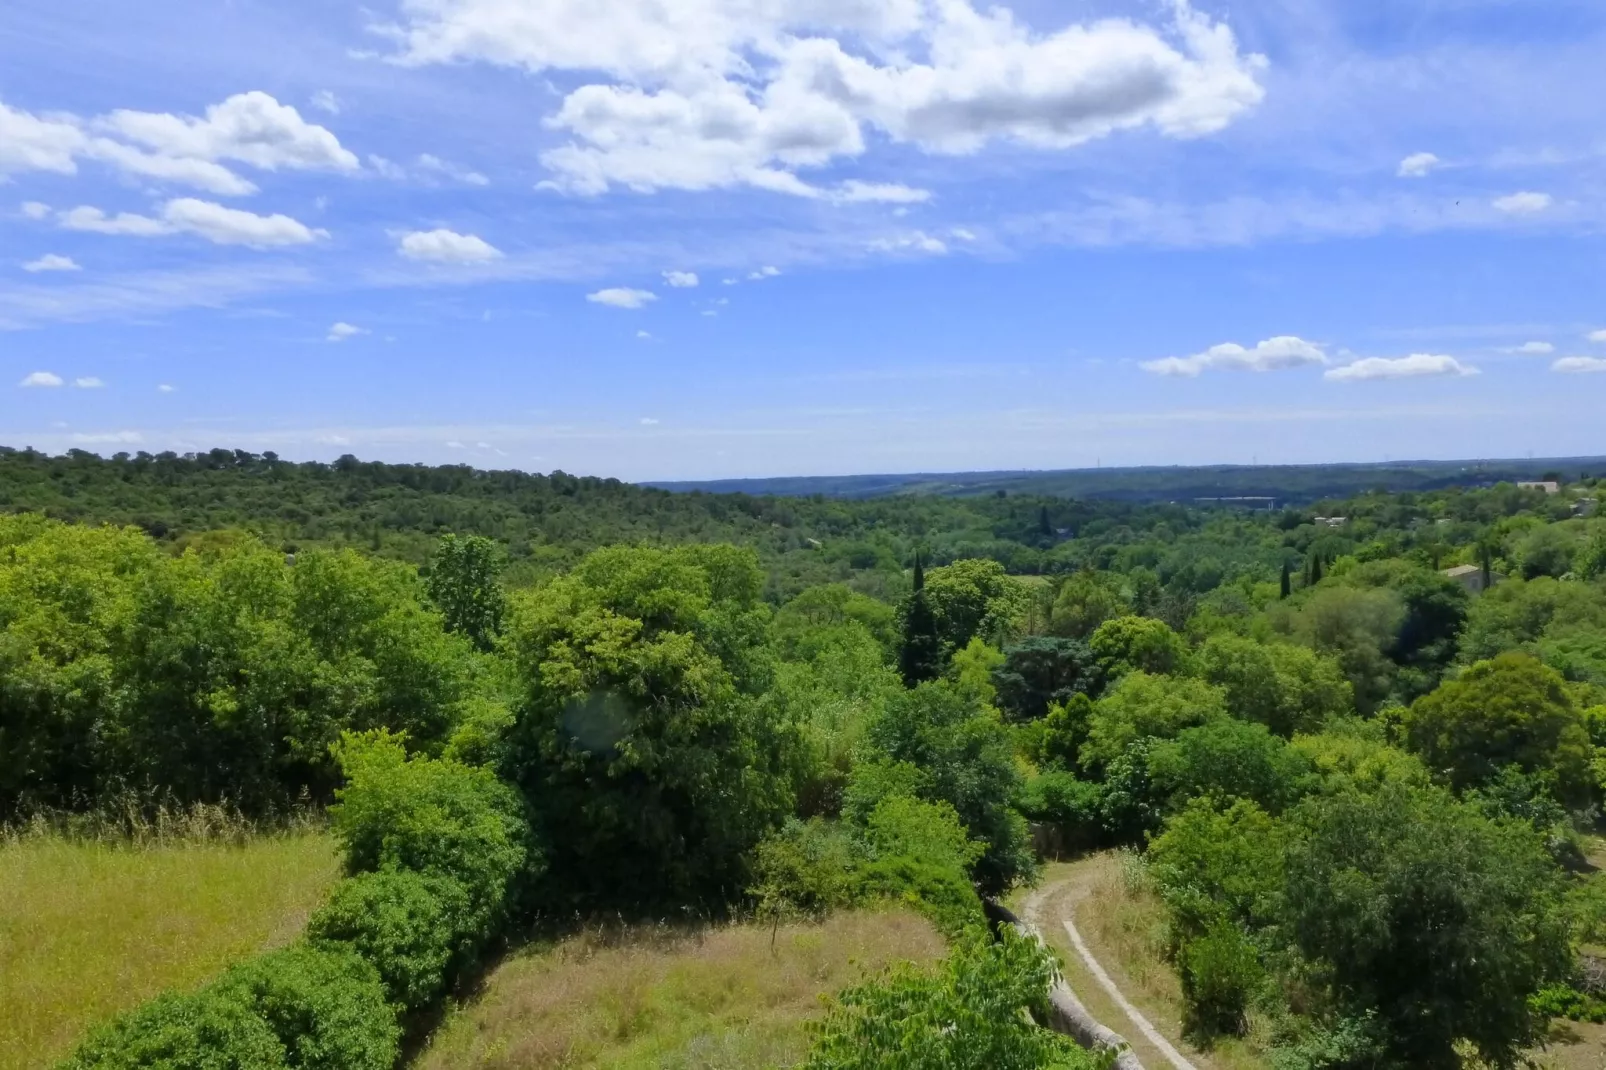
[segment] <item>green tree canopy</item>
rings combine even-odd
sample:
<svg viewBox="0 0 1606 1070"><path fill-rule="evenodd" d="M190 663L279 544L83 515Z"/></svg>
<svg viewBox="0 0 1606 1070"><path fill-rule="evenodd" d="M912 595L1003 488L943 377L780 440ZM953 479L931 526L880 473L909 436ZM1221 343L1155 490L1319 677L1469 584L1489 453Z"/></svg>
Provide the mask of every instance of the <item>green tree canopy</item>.
<svg viewBox="0 0 1606 1070"><path fill-rule="evenodd" d="M1327 719L1353 712L1352 687L1335 660L1303 647L1285 643L1265 643L1245 637L1221 634L1207 639L1196 655L1201 677L1223 688L1229 710L1237 717L1259 722L1284 737L1318 729Z"/></svg>

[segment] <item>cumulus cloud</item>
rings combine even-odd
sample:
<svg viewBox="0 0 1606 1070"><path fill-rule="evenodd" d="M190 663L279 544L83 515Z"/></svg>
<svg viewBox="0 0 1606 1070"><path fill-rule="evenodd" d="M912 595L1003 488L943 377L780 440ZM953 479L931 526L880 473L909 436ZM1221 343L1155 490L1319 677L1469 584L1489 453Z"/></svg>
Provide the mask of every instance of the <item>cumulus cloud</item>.
<svg viewBox="0 0 1606 1070"><path fill-rule="evenodd" d="M693 272L672 270L662 272L663 277L668 285L674 288L694 288L699 286L700 281L698 276Z"/></svg>
<svg viewBox="0 0 1606 1070"><path fill-rule="evenodd" d="M1506 348L1501 351L1518 355L1535 355L1539 356L1551 354L1556 349L1553 344L1541 341L1530 341L1519 346Z"/></svg>
<svg viewBox="0 0 1606 1070"><path fill-rule="evenodd" d="M943 255L948 251L946 243L917 230L911 234L890 238L878 239L869 243L869 247L872 251L883 252L916 252L934 255Z"/></svg>
<svg viewBox="0 0 1606 1070"><path fill-rule="evenodd" d="M1585 373L1606 372L1606 359L1586 356L1574 356L1557 359L1550 367L1553 372L1574 374Z"/></svg>
<svg viewBox="0 0 1606 1070"><path fill-rule="evenodd" d="M970 0L705 0L668 4L653 0L406 0L401 23L383 28L397 43L396 59L410 65L478 60L539 73L570 72L594 79L573 89L545 123L571 140L543 155L554 189L593 195L617 186L641 191L746 186L803 196L845 199L906 198L909 194L888 189L821 190L797 172L864 153L870 132L935 153L973 153L1000 139L1049 150L1065 149L1122 130L1148 126L1169 137L1197 137L1218 131L1261 100L1261 57L1241 53L1231 30L1175 0L1163 26L1112 18L1046 30L1026 25L1005 8L977 9Z"/></svg>
<svg viewBox="0 0 1606 1070"><path fill-rule="evenodd" d="M1410 178L1423 178L1441 166L1442 162L1436 155L1430 152L1420 152L1406 157L1400 162L1397 173L1399 177Z"/></svg>
<svg viewBox="0 0 1606 1070"><path fill-rule="evenodd" d="M636 310L656 300L658 296L650 291L622 287L620 288L606 288L586 295L586 301L616 308Z"/></svg>
<svg viewBox="0 0 1606 1070"><path fill-rule="evenodd" d="M35 371L22 379L18 385L24 388L56 388L64 385L64 380L56 374L46 371Z"/></svg>
<svg viewBox="0 0 1606 1070"><path fill-rule="evenodd" d="M760 281L764 279L776 277L781 274L780 270L775 266L767 265L749 273L748 278L751 281Z"/></svg>
<svg viewBox="0 0 1606 1070"><path fill-rule="evenodd" d="M442 228L429 231L410 232L401 237L398 247L400 254L409 259L428 262L462 264L482 263L500 259L503 253L476 235L466 235Z"/></svg>
<svg viewBox="0 0 1606 1070"><path fill-rule="evenodd" d="M1497 210L1512 215L1529 215L1543 212L1553 205L1553 197L1545 193L1524 191L1495 199L1492 203Z"/></svg>
<svg viewBox="0 0 1606 1070"><path fill-rule="evenodd" d="M21 264L23 270L31 273L50 272L69 272L81 270L80 266L72 258L56 254L45 254L37 259Z"/></svg>
<svg viewBox="0 0 1606 1070"><path fill-rule="evenodd" d="M1367 358L1327 371L1323 377L1333 381L1354 381L1430 377L1462 377L1480 374L1478 369L1461 363L1451 356L1423 354L1414 354L1403 358Z"/></svg>
<svg viewBox="0 0 1606 1070"><path fill-rule="evenodd" d="M20 209L24 217L35 220L41 220L49 217L51 209L49 205L35 201L30 201L22 204Z"/></svg>
<svg viewBox="0 0 1606 1070"><path fill-rule="evenodd" d="M1294 336L1278 336L1261 342L1250 348L1234 343L1219 344L1201 353L1186 357L1171 357L1145 362L1140 365L1144 370L1158 375L1193 378L1208 370L1228 370L1266 372L1315 365L1325 365L1328 359L1321 346Z"/></svg>
<svg viewBox="0 0 1606 1070"><path fill-rule="evenodd" d="M90 376L86 377L79 377L75 379L73 384L75 388L84 389L100 389L106 386L105 382L97 377Z"/></svg>
<svg viewBox="0 0 1606 1070"><path fill-rule="evenodd" d="M342 342L351 338L370 333L367 329L361 328L345 322L337 322L329 328L326 340L335 343Z"/></svg>
<svg viewBox="0 0 1606 1070"><path fill-rule="evenodd" d="M119 236L152 237L176 234L193 234L219 245L240 245L256 248L280 247L307 244L329 236L327 231L310 228L291 217L280 214L261 215L192 198L179 198L167 202L156 217L124 212L111 217L99 208L82 206L60 213L59 222L66 229Z"/></svg>
<svg viewBox="0 0 1606 1070"><path fill-rule="evenodd" d="M138 177L197 188L221 196L243 196L257 192L257 186L225 165L242 164L270 172L283 169L349 172L359 170L358 160L329 129L303 120L297 110L260 91L237 94L207 108L202 117L121 109L91 120L64 114L42 118L0 104L0 174L34 170L72 174L81 158L93 160Z"/></svg>
<svg viewBox="0 0 1606 1070"><path fill-rule="evenodd" d="M1587 337L1590 342L1606 343L1606 329L1592 331Z"/></svg>

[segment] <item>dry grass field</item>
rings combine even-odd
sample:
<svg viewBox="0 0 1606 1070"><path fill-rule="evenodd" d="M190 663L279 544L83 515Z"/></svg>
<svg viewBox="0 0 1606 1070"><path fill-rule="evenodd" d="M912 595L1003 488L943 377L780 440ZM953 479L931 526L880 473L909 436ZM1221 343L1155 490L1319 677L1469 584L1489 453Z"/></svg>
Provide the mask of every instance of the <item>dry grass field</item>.
<svg viewBox="0 0 1606 1070"><path fill-rule="evenodd" d="M640 929L588 934L513 956L493 972L479 998L457 1011L418 1062L424 1070L585 1068L727 1070L793 1066L807 1050L806 1023L824 1013L822 998L897 960L931 961L945 953L944 941L926 921L902 910L839 914L820 924L784 924L773 935L770 925L735 925L699 930Z"/></svg>
<svg viewBox="0 0 1606 1070"><path fill-rule="evenodd" d="M20 1070L49 1066L73 1047L89 1026L168 989L194 987L233 962L294 939L339 873L334 841L322 833L300 832L251 838L245 842L185 842L139 845L70 841L50 836L0 837L0 1009L0 1068Z"/></svg>

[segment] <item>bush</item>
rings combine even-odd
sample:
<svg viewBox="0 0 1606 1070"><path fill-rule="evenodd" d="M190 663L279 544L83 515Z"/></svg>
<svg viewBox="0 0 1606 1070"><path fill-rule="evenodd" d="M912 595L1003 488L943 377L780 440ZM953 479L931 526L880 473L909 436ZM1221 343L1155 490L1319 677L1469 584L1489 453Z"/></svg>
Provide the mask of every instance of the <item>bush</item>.
<svg viewBox="0 0 1606 1070"><path fill-rule="evenodd" d="M381 731L345 737L335 751L349 779L331 810L335 833L345 847L347 870L353 873L400 869L459 881L467 895L469 914L457 931L488 934L503 906L510 881L528 866L528 835L517 794L489 770L448 760L406 755L399 737Z"/></svg>
<svg viewBox="0 0 1606 1070"><path fill-rule="evenodd" d="M864 895L862 869L865 860L862 849L845 825L816 818L805 821L790 819L756 847L753 866L756 882L749 892L760 901L760 910L789 909L814 916L857 904Z"/></svg>
<svg viewBox="0 0 1606 1070"><path fill-rule="evenodd" d="M1241 1035L1246 1025L1246 1014L1250 998L1264 976L1255 948L1236 925L1221 920L1202 935L1184 944L1178 956L1180 979L1187 1006L1188 1030L1206 1037L1218 1034Z"/></svg>
<svg viewBox="0 0 1606 1070"><path fill-rule="evenodd" d="M285 1065L296 1070L390 1070L397 1058L399 1034L395 1013L388 1002L376 967L355 953L327 950L299 944L232 967L214 986L218 998L238 1002L265 1022L285 1051Z"/></svg>
<svg viewBox="0 0 1606 1070"><path fill-rule="evenodd" d="M329 950L354 951L376 967L390 1001L403 1011L417 1011L432 1002L450 982L452 969L470 959L486 934L465 928L470 921L468 896L461 884L448 878L398 871L362 873L337 885L328 903L312 916L307 935L313 946Z"/></svg>
<svg viewBox="0 0 1606 1070"><path fill-rule="evenodd" d="M1150 777L1158 797L1168 798L1172 809L1195 797L1210 795L1223 799L1236 798L1251 799L1274 814L1295 802L1307 786L1309 765L1305 757L1259 723L1228 719L1182 732L1176 739L1155 742L1150 755Z"/></svg>
<svg viewBox="0 0 1606 1070"><path fill-rule="evenodd" d="M1100 841L1102 833L1102 804L1104 792L1100 785L1076 778L1073 774L1060 770L1050 770L1028 780L1023 788L1019 802L1019 810L1031 821L1050 826L1057 830L1063 848L1070 851L1092 848Z"/></svg>
<svg viewBox="0 0 1606 1070"><path fill-rule="evenodd" d="M60 1070L264 1070L282 1070L287 1066L285 1048L268 1024L243 1002L209 989L191 994L167 994L123 1015L92 1034L61 1066Z"/></svg>
<svg viewBox="0 0 1606 1070"><path fill-rule="evenodd" d="M1057 970L1052 956L1039 944L1005 928L996 944L980 938L961 941L934 974L906 964L892 969L878 979L847 990L837 998L826 1020L813 1027L815 1037L805 1070L920 1070L939 1067L949 1070L1037 1070L1048 1066L1067 1070L1092 1070L1109 1065L1113 1055L1086 1053L1067 1038L1033 1024L1031 1013L1042 1015Z"/></svg>

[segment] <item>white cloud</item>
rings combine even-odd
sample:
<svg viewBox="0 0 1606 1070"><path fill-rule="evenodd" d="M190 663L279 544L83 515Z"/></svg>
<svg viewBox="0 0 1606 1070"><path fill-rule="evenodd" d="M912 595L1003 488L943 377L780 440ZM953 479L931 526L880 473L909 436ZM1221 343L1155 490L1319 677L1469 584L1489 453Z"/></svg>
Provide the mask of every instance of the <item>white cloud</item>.
<svg viewBox="0 0 1606 1070"><path fill-rule="evenodd" d="M336 95L331 90L321 90L314 94L311 100L311 106L332 115L337 115L341 110L341 105Z"/></svg>
<svg viewBox="0 0 1606 1070"><path fill-rule="evenodd" d="M177 388L170 384L159 384L156 389L161 393L171 393L175 392Z"/></svg>
<svg viewBox="0 0 1606 1070"><path fill-rule="evenodd" d="M1327 371L1323 377L1333 381L1356 381L1428 377L1462 377L1480 374L1478 369L1461 363L1451 356L1423 354L1414 354L1403 358L1367 358Z"/></svg>
<svg viewBox="0 0 1606 1070"><path fill-rule="evenodd" d="M933 255L944 255L948 250L945 242L919 231L910 234L893 238L878 239L869 243L869 247L872 251L885 252L918 252Z"/></svg>
<svg viewBox="0 0 1606 1070"><path fill-rule="evenodd" d="M932 196L931 191L894 183L870 183L849 179L830 194L830 198L839 203L876 203L911 204L928 202Z"/></svg>
<svg viewBox="0 0 1606 1070"><path fill-rule="evenodd" d="M207 109L204 117L118 110L97 121L96 126L164 155L205 160L232 160L270 171L279 169L353 171L361 168L356 156L341 146L337 137L326 128L305 121L294 107L282 104L266 92L254 91L234 95Z"/></svg>
<svg viewBox="0 0 1606 1070"><path fill-rule="evenodd" d="M71 175L76 172L75 157L85 149L88 139L71 118L38 118L26 112L10 108L0 101L0 175L29 171L44 171Z"/></svg>
<svg viewBox="0 0 1606 1070"><path fill-rule="evenodd" d="M699 277L693 272L670 270L662 273L663 277L668 285L674 288L696 288L700 282Z"/></svg>
<svg viewBox="0 0 1606 1070"><path fill-rule="evenodd" d="M1219 344L1201 353L1184 358L1171 357L1141 363L1140 367L1154 374L1192 378L1207 370L1231 370L1263 372L1326 364L1328 359L1321 346L1294 336L1279 336L1259 342L1253 349L1234 343Z"/></svg>
<svg viewBox="0 0 1606 1070"><path fill-rule="evenodd" d="M64 380L56 374L46 371L34 371L21 380L18 385L25 388L56 388L64 385Z"/></svg>
<svg viewBox="0 0 1606 1070"><path fill-rule="evenodd" d="M657 426L660 422L657 418L644 417L639 420L640 425L645 426Z"/></svg>
<svg viewBox="0 0 1606 1070"><path fill-rule="evenodd" d="M1606 343L1606 329L1592 331L1587 337L1589 341L1599 343Z"/></svg>
<svg viewBox="0 0 1606 1070"><path fill-rule="evenodd" d="M178 230L199 235L217 244L242 245L258 248L307 244L328 236L327 231L311 229L293 218L281 214L259 215L191 198L183 198L167 202L163 210L163 219Z"/></svg>
<svg viewBox="0 0 1606 1070"><path fill-rule="evenodd" d="M35 220L42 220L49 216L51 210L49 205L35 201L30 201L22 204L21 209L22 214L27 218Z"/></svg>
<svg viewBox="0 0 1606 1070"><path fill-rule="evenodd" d="M1218 131L1261 100L1261 57L1242 55L1230 30L1174 0L1166 26L1111 19L1038 30L998 7L979 12L969 0L694 0L668 4L655 0L406 0L402 24L385 28L397 42L400 62L414 64L484 61L540 73L559 71L606 79L572 89L546 124L571 136L569 143L542 154L555 189L594 195L617 185L636 190L751 187L809 197L905 201L918 193L875 188L821 190L797 173L866 151L866 128L931 152L972 154L996 139L1061 150L1125 129L1152 127L1168 137L1195 137Z"/></svg>
<svg viewBox="0 0 1606 1070"><path fill-rule="evenodd" d="M417 158L416 165L419 170L427 175L437 176L474 186L489 186L489 180L484 174L463 168L426 153Z"/></svg>
<svg viewBox="0 0 1606 1070"><path fill-rule="evenodd" d="M304 121L296 110L259 91L238 94L208 108L204 117L122 110L89 120L66 114L42 118L0 105L0 174L33 170L75 174L78 158L91 159L138 177L195 187L217 195L242 196L257 192L257 187L225 166L224 162L242 163L262 170L317 169L351 172L361 168L355 155L341 146L336 136L326 128Z"/></svg>
<svg viewBox="0 0 1606 1070"><path fill-rule="evenodd" d="M956 227L949 231L950 236L957 240L969 242L977 239L976 234L966 228Z"/></svg>
<svg viewBox="0 0 1606 1070"><path fill-rule="evenodd" d="M369 334L369 330L344 322L336 322L329 329L326 341L337 343L357 336Z"/></svg>
<svg viewBox="0 0 1606 1070"><path fill-rule="evenodd" d="M307 244L329 236L327 231L309 228L295 219L281 214L261 215L191 198L180 198L166 202L157 218L124 212L111 217L99 208L81 206L59 214L60 223L66 229L121 236L150 237L184 233L197 235L217 244L265 248Z"/></svg>
<svg viewBox="0 0 1606 1070"><path fill-rule="evenodd" d="M1554 201L1550 194L1524 191L1495 199L1492 203L1497 210L1512 215L1527 215L1540 213L1551 207Z"/></svg>
<svg viewBox="0 0 1606 1070"><path fill-rule="evenodd" d="M747 277L750 281L758 281L779 276L782 272L776 267L769 264L749 273ZM733 282L736 280L725 280L728 282Z"/></svg>
<svg viewBox="0 0 1606 1070"><path fill-rule="evenodd" d="M462 442L453 440L454 441L447 441L443 444L450 449L461 449L465 448Z"/></svg>
<svg viewBox="0 0 1606 1070"><path fill-rule="evenodd" d="M75 379L73 384L75 388L84 389L100 389L106 386L105 382L97 377L90 376L86 377L79 377Z"/></svg>
<svg viewBox="0 0 1606 1070"><path fill-rule="evenodd" d="M1531 341L1518 346L1504 349L1503 352L1520 355L1547 355L1554 352L1555 346L1551 343L1540 341Z"/></svg>
<svg viewBox="0 0 1606 1070"><path fill-rule="evenodd" d="M89 445L98 444L136 444L144 441L143 435L136 431L120 431L116 432L92 433L77 433L72 436L72 440L77 443Z"/></svg>
<svg viewBox="0 0 1606 1070"><path fill-rule="evenodd" d="M657 300L657 295L649 291L629 288L606 288L587 295L586 300L593 303L624 309L639 309L651 302Z"/></svg>
<svg viewBox="0 0 1606 1070"><path fill-rule="evenodd" d="M1565 373L1585 373L1606 372L1606 359L1586 356L1574 356L1557 359L1551 366L1552 372Z"/></svg>
<svg viewBox="0 0 1606 1070"><path fill-rule="evenodd" d="M503 253L476 235L465 235L443 228L430 231L409 232L400 239L398 251L406 258L422 261L463 264L487 262L501 258Z"/></svg>
<svg viewBox="0 0 1606 1070"><path fill-rule="evenodd" d="M1442 165L1442 161L1434 154L1430 152L1420 152L1406 157L1400 162L1397 173L1399 177L1410 178L1423 178Z"/></svg>
<svg viewBox="0 0 1606 1070"><path fill-rule="evenodd" d="M49 272L69 272L81 270L80 266L69 257L53 254L46 254L36 259L22 264L22 269L30 273Z"/></svg>
<svg viewBox="0 0 1606 1070"><path fill-rule="evenodd" d="M638 330L635 335L636 339L647 340L652 340L654 336L649 332L645 330Z"/></svg>

